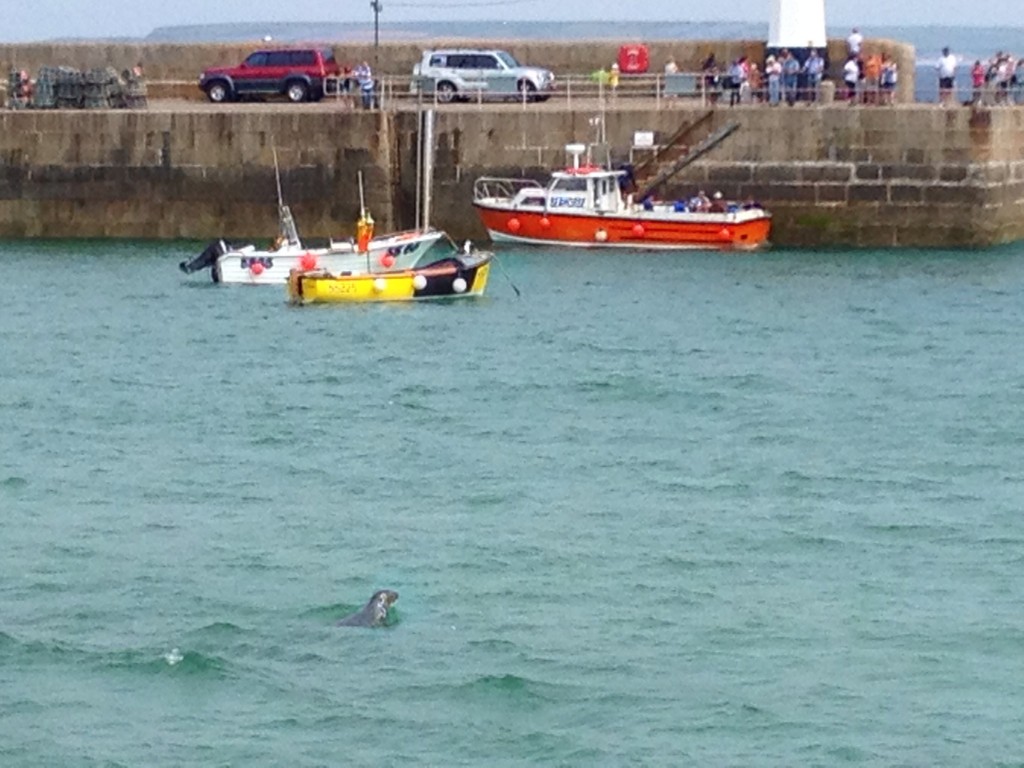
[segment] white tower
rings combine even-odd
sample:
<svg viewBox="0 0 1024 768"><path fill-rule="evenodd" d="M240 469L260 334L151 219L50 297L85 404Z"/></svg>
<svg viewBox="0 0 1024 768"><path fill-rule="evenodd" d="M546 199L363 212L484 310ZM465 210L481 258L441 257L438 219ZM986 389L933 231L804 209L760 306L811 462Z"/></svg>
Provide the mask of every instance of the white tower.
<svg viewBox="0 0 1024 768"><path fill-rule="evenodd" d="M793 49L822 48L826 46L825 13L824 0L773 0L769 25L768 49L788 48Z"/></svg>

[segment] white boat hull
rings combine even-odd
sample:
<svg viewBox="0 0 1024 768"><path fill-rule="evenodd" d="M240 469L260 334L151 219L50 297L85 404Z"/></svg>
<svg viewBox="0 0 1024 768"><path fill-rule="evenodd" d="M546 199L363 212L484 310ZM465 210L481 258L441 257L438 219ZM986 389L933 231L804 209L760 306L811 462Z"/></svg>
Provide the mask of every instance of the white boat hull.
<svg viewBox="0 0 1024 768"><path fill-rule="evenodd" d="M348 273L359 274L398 271L414 268L443 235L439 230L404 232L371 240L367 252L359 252L353 243L333 243L329 248L308 248L297 245L286 245L276 250L262 250L250 245L243 247L225 246L226 250L210 265L213 281L231 284L264 285L286 285L292 269L324 269L334 274Z"/></svg>
<svg viewBox="0 0 1024 768"><path fill-rule="evenodd" d="M525 237L488 229L488 234L493 243L510 243L530 245L553 246L573 248L603 249L616 248L637 250L638 246L632 243L624 242L616 242L556 241L545 239ZM707 248L698 244L668 244L664 245L650 244L644 244L643 250L700 250Z"/></svg>

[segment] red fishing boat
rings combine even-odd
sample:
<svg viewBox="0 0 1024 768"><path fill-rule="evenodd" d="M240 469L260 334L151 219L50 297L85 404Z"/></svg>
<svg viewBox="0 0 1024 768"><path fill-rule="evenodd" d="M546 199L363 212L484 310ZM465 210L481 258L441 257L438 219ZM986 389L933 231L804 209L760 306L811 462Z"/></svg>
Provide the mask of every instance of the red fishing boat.
<svg viewBox="0 0 1024 768"><path fill-rule="evenodd" d="M552 173L547 187L534 180L485 177L478 179L474 186L474 206L493 241L529 244L557 244L582 247L613 247L639 249L755 249L767 245L772 215L755 202L740 203L723 199L719 193L710 198L701 192L688 200L658 201L649 196L637 202L623 190L632 182L628 170L607 168L580 161L587 148L582 144L570 144L565 148L572 157L572 166Z"/></svg>

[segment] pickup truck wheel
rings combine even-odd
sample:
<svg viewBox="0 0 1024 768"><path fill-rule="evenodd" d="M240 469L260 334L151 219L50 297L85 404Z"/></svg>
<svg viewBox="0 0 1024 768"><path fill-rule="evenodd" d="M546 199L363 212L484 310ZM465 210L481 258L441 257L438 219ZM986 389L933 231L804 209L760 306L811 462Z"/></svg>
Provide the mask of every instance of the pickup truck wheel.
<svg viewBox="0 0 1024 768"><path fill-rule="evenodd" d="M291 81L286 88L286 94L289 101L293 103L299 103L307 100L309 93L308 85L301 81Z"/></svg>
<svg viewBox="0 0 1024 768"><path fill-rule="evenodd" d="M226 83L222 81L215 81L207 86L206 90L209 101L213 103L222 103L228 101L230 97L230 92Z"/></svg>
<svg viewBox="0 0 1024 768"><path fill-rule="evenodd" d="M453 83L445 81L441 82L437 83L435 93L437 101L443 103L450 103L456 98L457 90Z"/></svg>

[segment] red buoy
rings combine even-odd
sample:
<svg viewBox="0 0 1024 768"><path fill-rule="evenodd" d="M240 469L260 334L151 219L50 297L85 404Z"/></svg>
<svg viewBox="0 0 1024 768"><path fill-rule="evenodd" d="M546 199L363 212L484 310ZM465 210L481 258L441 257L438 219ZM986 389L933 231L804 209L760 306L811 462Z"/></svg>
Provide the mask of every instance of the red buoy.
<svg viewBox="0 0 1024 768"><path fill-rule="evenodd" d="M257 261L250 262L249 268L250 272L255 276L262 274L264 270L264 266L261 262Z"/></svg>
<svg viewBox="0 0 1024 768"><path fill-rule="evenodd" d="M517 218L511 218L508 222L508 229L513 233L518 232L521 226L521 221Z"/></svg>
<svg viewBox="0 0 1024 768"><path fill-rule="evenodd" d="M317 259L314 254L307 252L301 256L299 262L301 268L305 271L311 271L317 268Z"/></svg>
<svg viewBox="0 0 1024 768"><path fill-rule="evenodd" d="M645 230L641 223L635 223L632 228L633 235L636 237L643 237Z"/></svg>
<svg viewBox="0 0 1024 768"><path fill-rule="evenodd" d="M389 253L385 253L380 257L379 262L382 266L386 268L390 268L394 266L395 262L395 257Z"/></svg>

